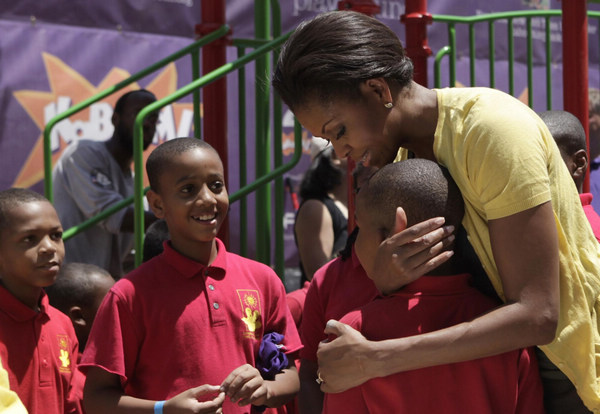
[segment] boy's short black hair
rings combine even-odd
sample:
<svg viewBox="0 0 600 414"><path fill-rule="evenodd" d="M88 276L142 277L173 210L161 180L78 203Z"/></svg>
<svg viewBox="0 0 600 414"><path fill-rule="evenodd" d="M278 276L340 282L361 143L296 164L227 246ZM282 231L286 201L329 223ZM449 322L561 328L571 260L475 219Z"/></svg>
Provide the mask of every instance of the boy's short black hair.
<svg viewBox="0 0 600 414"><path fill-rule="evenodd" d="M175 157L192 149L212 150L218 156L216 150L210 144L200 139L183 137L185 138L177 138L166 141L153 150L146 163L146 170L151 189L158 193L160 192L159 183L163 172L171 166Z"/></svg>
<svg viewBox="0 0 600 414"><path fill-rule="evenodd" d="M366 190L364 195L369 201L369 212L372 216L372 222L377 224L384 233L388 236L393 232L395 223L395 212L397 207L402 207L407 215L407 227L428 219L436 217L445 217L446 225L453 225L458 229L464 215L464 202L460 191L447 170L436 163L425 159L410 159L403 161L386 165L375 173L370 179L366 187L361 193Z"/></svg>
<svg viewBox="0 0 600 414"><path fill-rule="evenodd" d="M581 123L577 117L566 111L553 110L542 112L539 115L548 128L559 148L569 156L580 150L587 150L587 145L585 131Z"/></svg>
<svg viewBox="0 0 600 414"><path fill-rule="evenodd" d="M109 272L104 269L92 264L71 262L63 265L61 268L54 284L45 289L51 305L66 314L72 306L92 306L96 298L96 279L98 276L112 278Z"/></svg>
<svg viewBox="0 0 600 414"><path fill-rule="evenodd" d="M49 200L42 195L32 190L21 188L11 188L6 190L0 191L0 231L4 230L9 225L10 219L8 215L8 211L13 208L26 203L35 202L49 202Z"/></svg>

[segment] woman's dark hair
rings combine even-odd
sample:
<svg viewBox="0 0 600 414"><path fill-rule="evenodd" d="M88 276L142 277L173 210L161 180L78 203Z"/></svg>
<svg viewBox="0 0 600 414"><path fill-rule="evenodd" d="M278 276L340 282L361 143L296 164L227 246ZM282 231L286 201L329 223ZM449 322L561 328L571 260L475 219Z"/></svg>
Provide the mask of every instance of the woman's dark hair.
<svg viewBox="0 0 600 414"><path fill-rule="evenodd" d="M328 193L341 184L344 172L334 165L331 158L332 152L332 147L327 147L316 156L308 170L305 173L300 185L299 194L302 200L326 197Z"/></svg>
<svg viewBox="0 0 600 414"><path fill-rule="evenodd" d="M413 73L413 66L396 34L384 24L373 18L360 13L348 11L335 11L318 15L314 19L301 23L282 48L278 63L273 75L272 84L284 102L293 110L316 98L325 104L333 98L348 98L355 99L360 97L359 87L360 83L372 78L383 78L400 89L410 84Z"/></svg>

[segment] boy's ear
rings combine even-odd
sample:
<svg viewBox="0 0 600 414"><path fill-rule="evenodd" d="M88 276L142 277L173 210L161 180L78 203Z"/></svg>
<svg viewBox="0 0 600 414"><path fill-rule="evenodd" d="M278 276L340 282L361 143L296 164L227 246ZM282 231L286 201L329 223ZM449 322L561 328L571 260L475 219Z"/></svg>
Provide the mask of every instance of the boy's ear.
<svg viewBox="0 0 600 414"><path fill-rule="evenodd" d="M586 150L580 148L572 157L572 161L574 164L574 170L572 174L575 179L582 179L584 176L587 169L588 163L588 158Z"/></svg>
<svg viewBox="0 0 600 414"><path fill-rule="evenodd" d="M397 207L396 212L396 216L394 230L394 234L396 234L406 229L407 227L407 219L406 214L402 207Z"/></svg>
<svg viewBox="0 0 600 414"><path fill-rule="evenodd" d="M73 324L74 325L82 327L86 325L87 323L83 315L82 309L78 306L73 306L69 308L69 316Z"/></svg>
<svg viewBox="0 0 600 414"><path fill-rule="evenodd" d="M159 194L150 189L146 195L149 205L155 216L160 219L164 219L164 209L163 205L162 200Z"/></svg>

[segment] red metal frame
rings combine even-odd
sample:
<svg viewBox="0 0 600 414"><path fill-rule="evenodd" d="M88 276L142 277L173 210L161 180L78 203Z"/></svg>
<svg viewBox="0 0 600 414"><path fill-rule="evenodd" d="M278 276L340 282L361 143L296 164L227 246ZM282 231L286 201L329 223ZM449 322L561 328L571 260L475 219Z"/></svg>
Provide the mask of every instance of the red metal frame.
<svg viewBox="0 0 600 414"><path fill-rule="evenodd" d="M408 56L412 59L414 67L414 81L426 87L428 83L427 63L427 59L432 53L427 41L427 25L432 23L432 16L427 11L427 0L406 0L405 14L400 17L400 21L406 25L406 34L405 49Z"/></svg>
<svg viewBox="0 0 600 414"><path fill-rule="evenodd" d="M227 119L227 81L224 77L206 86L202 90L203 126L203 139L216 149L222 160L226 177L228 172ZM201 13L202 23L196 26L196 36L203 36L219 28L226 22L225 15L226 0L201 1ZM218 40L202 48L202 73L205 74L226 64L226 48L230 42L230 36ZM229 231L228 220L224 220L219 235L227 247L229 244Z"/></svg>
<svg viewBox="0 0 600 414"><path fill-rule="evenodd" d="M563 94L564 110L576 115L584 127L587 139L589 162L589 125L588 78L588 53L587 10L586 0L562 0L563 56ZM589 168L583 185L583 192L589 192Z"/></svg>

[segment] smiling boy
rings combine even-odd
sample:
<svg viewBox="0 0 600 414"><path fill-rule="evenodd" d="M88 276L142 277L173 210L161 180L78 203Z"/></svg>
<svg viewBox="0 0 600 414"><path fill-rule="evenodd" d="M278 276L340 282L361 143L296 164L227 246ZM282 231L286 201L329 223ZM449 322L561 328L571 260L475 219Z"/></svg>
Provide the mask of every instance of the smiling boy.
<svg viewBox="0 0 600 414"><path fill-rule="evenodd" d="M16 392L30 414L39 413L65 413L78 412L80 406L71 397L73 374L78 353L78 343L70 320L58 310L50 306L43 288L54 283L64 257L64 247L62 239L62 227L55 210L48 200L39 194L29 190L13 188L0 192L0 357L8 372L10 388Z"/></svg>
<svg viewBox="0 0 600 414"><path fill-rule="evenodd" d="M302 347L286 304L283 284L269 267L228 252L216 235L227 214L229 205L222 162L214 149L203 141L193 138L177 138L160 145L150 156L146 166L151 188L147 196L151 207L157 217L166 220L172 240L165 243L163 253L146 262L115 284L99 309L82 363L88 371L84 396L87 414L111 412L161 413L178 412L203 412L251 413L253 405L281 406L297 392L299 383L293 361L270 381L263 380L255 366L261 340L265 334L273 332L284 334L283 348L287 354L294 353Z"/></svg>

